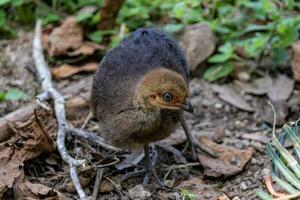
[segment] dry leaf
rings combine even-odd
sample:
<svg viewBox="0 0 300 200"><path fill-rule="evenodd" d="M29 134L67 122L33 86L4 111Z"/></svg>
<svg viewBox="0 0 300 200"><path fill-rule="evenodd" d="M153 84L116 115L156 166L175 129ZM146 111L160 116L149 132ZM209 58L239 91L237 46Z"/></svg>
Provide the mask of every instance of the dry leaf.
<svg viewBox="0 0 300 200"><path fill-rule="evenodd" d="M106 180L102 180L104 181L101 181L101 183L99 187L99 191L102 193L107 193L115 190L115 189L114 185L110 182Z"/></svg>
<svg viewBox="0 0 300 200"><path fill-rule="evenodd" d="M300 79L300 40L296 42L292 45L293 54L292 63L292 67L294 78L295 80L299 81Z"/></svg>
<svg viewBox="0 0 300 200"><path fill-rule="evenodd" d="M93 72L97 70L98 64L96 63L88 63L82 66L78 67L72 65L66 64L64 64L57 68L54 68L52 71L53 76L58 79L61 78L66 78L71 76L80 72Z"/></svg>
<svg viewBox="0 0 300 200"><path fill-rule="evenodd" d="M84 188L88 186L93 177L89 176L91 177L87 177L79 176L80 186L81 184L82 188ZM65 190L70 193L75 193L76 191L75 187L72 181L70 179L67 183L66 181L65 188Z"/></svg>
<svg viewBox="0 0 300 200"><path fill-rule="evenodd" d="M0 199L4 192L9 188L15 187L19 187L23 182L24 172L23 170L24 162L31 159L36 157L43 153L53 151L55 148L55 144L52 138L54 138L54 134L56 133L56 124L55 120L49 120L49 116L51 113L47 112L41 109L36 111L37 117L39 119L39 123L34 116L26 122L14 127L19 133L2 143L1 142L0 149Z"/></svg>
<svg viewBox="0 0 300 200"><path fill-rule="evenodd" d="M219 97L223 100L240 109L251 112L254 111L254 108L244 100L241 94L237 92L233 86L228 84L229 85L212 85L212 87L213 91L219 93Z"/></svg>
<svg viewBox="0 0 300 200"><path fill-rule="evenodd" d="M191 71L195 70L197 66L207 59L210 55L214 52L216 44L216 40L214 35L212 31L208 25L201 23L198 24L186 26L182 33L178 38L180 46L181 46L185 53L186 54L188 63Z"/></svg>
<svg viewBox="0 0 300 200"><path fill-rule="evenodd" d="M61 26L56 28L52 31L48 37L47 36L43 36L43 40L44 44L43 45L46 49L50 56L54 56L65 55L69 50L73 50L77 49L82 45L83 41L83 29L76 22L74 17L69 17L64 20L64 21Z"/></svg>
<svg viewBox="0 0 300 200"><path fill-rule="evenodd" d="M50 199L65 200L67 199L63 194L56 190L47 186L41 184L33 183L24 180L17 182L14 187L14 195L15 199Z"/></svg>
<svg viewBox="0 0 300 200"><path fill-rule="evenodd" d="M84 41L86 42L83 42L81 46L77 49L71 52L68 52L67 55L70 56L88 55L92 55L96 50L106 50L106 47L105 46L90 42Z"/></svg>
<svg viewBox="0 0 300 200"><path fill-rule="evenodd" d="M204 175L211 177L227 177L232 176L242 171L244 167L248 162L251 158L253 154L253 149L249 148L244 150L240 150L232 147L221 145L215 143L206 137L202 136L198 138L199 142L207 145L207 147L217 154L218 158L213 158L205 155L199 154L198 158L201 164L204 169Z"/></svg>
<svg viewBox="0 0 300 200"><path fill-rule="evenodd" d="M271 85L269 85L268 89L267 94L271 101L277 102L280 101L284 101L288 99L292 92L294 87L294 80L293 80L289 78L285 75L280 75L274 79Z"/></svg>

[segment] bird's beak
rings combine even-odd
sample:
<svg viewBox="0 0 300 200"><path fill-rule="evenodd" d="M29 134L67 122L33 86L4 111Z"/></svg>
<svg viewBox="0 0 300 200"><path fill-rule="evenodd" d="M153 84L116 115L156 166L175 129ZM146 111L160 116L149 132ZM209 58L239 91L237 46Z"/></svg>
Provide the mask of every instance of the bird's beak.
<svg viewBox="0 0 300 200"><path fill-rule="evenodd" d="M193 113L194 111L192 104L188 101L187 101L185 105L182 106L182 108L183 110L188 112Z"/></svg>

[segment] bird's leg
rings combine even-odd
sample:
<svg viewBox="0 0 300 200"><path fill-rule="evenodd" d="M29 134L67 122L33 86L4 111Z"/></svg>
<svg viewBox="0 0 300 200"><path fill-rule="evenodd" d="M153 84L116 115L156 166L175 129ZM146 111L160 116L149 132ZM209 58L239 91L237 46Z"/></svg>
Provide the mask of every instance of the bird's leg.
<svg viewBox="0 0 300 200"><path fill-rule="evenodd" d="M155 167L153 166L152 161L150 155L149 148L149 144L145 144L147 145L144 145L144 149L146 164L146 173L145 177L143 181L143 185L144 187L147 186L151 175L153 175L153 176L158 184L159 184L160 187L163 187L163 185L158 176L156 173Z"/></svg>
<svg viewBox="0 0 300 200"><path fill-rule="evenodd" d="M190 146L191 146L192 156L194 160L197 160L197 153L195 148L196 148L212 157L217 157L217 156L212 150L208 148L204 145L202 144L193 137L187 124L183 116L183 113L181 113L180 118L181 124L183 128L187 138L187 140Z"/></svg>
<svg viewBox="0 0 300 200"><path fill-rule="evenodd" d="M143 182L143 186L145 187L148 185L150 177L153 176L160 187L163 187L163 185L159 178L153 165L152 160L150 156L149 145L147 144L145 145L144 146L144 151L146 164L145 162L145 169L142 170L129 173L123 176L122 181L126 180L126 179L134 177L141 176L145 175Z"/></svg>

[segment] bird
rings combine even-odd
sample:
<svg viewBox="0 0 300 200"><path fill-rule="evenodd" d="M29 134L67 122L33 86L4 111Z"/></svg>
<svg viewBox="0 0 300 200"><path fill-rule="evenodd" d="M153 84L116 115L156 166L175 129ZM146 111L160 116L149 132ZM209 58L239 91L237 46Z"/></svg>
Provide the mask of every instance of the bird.
<svg viewBox="0 0 300 200"><path fill-rule="evenodd" d="M142 185L147 185L152 174L160 185L162 185L156 173L149 154L149 144L167 137L172 133L180 121L186 133L187 139L191 146L199 149L211 155L214 155L195 139L191 134L183 118L183 111L193 113L193 107L189 100L189 82L190 78L189 69L184 53L174 39L161 31L154 28L139 28L130 35L122 40L119 45L109 50L100 63L93 80L91 96L91 111L98 121L100 134L103 138L115 146L123 149L144 148L146 163L144 172L146 174Z"/></svg>

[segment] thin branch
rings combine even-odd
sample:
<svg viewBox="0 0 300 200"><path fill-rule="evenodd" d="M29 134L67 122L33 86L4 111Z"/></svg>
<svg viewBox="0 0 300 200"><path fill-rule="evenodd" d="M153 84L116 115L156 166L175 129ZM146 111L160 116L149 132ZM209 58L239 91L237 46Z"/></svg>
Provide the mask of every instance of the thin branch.
<svg viewBox="0 0 300 200"><path fill-rule="evenodd" d="M37 96L38 102L41 106L41 102L46 100L46 98L51 98L54 102L55 115L58 121L58 125L57 142L56 140L58 150L63 160L67 162L70 166L70 176L78 194L82 200L86 200L87 197L82 188L79 181L76 167L83 164L86 160L77 160L73 158L69 155L65 146L65 142L66 132L69 128L66 118L65 113L65 108L64 104L65 102L63 96L53 87L51 74L49 70L48 66L45 60L43 53L41 41L41 29L42 23L39 19L36 24L35 30L35 34L33 42L33 57L35 64L41 83L43 91L42 95Z"/></svg>
<svg viewBox="0 0 300 200"><path fill-rule="evenodd" d="M58 124L58 129L57 138L56 142L58 150L63 160L69 164L70 168L70 175L73 183L80 198L80 199L84 200L88 199L82 188L80 182L78 178L77 167L84 164L87 160L78 160L71 157L67 151L65 144L66 134L71 134L93 142L100 145L105 149L118 152L118 151L122 150L109 144L102 138L98 136L94 133L85 131L80 129L71 129L67 122L65 111L65 103L64 98L54 87L52 83L52 79L50 71L44 57L43 52L41 41L41 29L42 23L39 19L36 24L35 30L35 34L33 42L33 57L38 74L41 82L43 93L37 96L36 95L37 102L40 106L46 109L51 109L45 102L46 100L51 99L54 101L54 106L55 114Z"/></svg>
<svg viewBox="0 0 300 200"><path fill-rule="evenodd" d="M80 129L74 128L72 129L67 129L67 132L75 136L82 138L91 142L99 145L105 149L108 150L118 152L122 150L109 144L103 138L96 135L96 133L91 132Z"/></svg>
<svg viewBox="0 0 300 200"><path fill-rule="evenodd" d="M97 200L98 193L100 185L103 175L103 170L104 172L103 168L98 168L97 170L95 183L92 196L92 200Z"/></svg>

